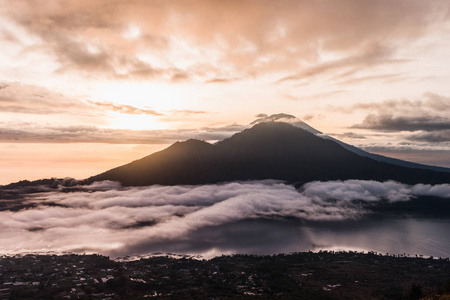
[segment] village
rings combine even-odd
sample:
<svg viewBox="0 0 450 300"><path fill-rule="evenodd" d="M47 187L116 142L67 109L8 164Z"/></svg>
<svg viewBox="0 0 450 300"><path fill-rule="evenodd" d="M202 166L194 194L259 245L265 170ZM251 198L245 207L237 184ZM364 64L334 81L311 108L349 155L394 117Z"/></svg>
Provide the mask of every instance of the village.
<svg viewBox="0 0 450 300"><path fill-rule="evenodd" d="M105 256L68 254L60 255L44 255L32 254L0 257L0 299L140 299L144 298L167 299L354 299L420 299L428 295L435 297L450 294L450 263L448 259L382 255L375 253L321 251L317 253L309 252L266 256L244 255L221 256L208 260L189 257L174 258L168 255L162 255L134 260L112 260Z"/></svg>

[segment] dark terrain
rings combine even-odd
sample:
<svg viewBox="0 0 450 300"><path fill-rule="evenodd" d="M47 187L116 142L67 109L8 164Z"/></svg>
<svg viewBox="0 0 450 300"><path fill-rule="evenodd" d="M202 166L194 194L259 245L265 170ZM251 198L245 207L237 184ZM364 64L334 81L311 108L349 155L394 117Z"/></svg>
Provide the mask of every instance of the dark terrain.
<svg viewBox="0 0 450 300"><path fill-rule="evenodd" d="M365 254L354 252L307 252L286 255L282 254L270 256L238 255L217 257L210 260L202 260L184 257L176 259L165 256L146 258L129 261L113 261L106 257L97 255L30 255L0 258L0 299L140 299L144 298L167 299L419 299L423 297L430 299L448 299L450 291L450 263L448 259L397 257L372 253Z"/></svg>

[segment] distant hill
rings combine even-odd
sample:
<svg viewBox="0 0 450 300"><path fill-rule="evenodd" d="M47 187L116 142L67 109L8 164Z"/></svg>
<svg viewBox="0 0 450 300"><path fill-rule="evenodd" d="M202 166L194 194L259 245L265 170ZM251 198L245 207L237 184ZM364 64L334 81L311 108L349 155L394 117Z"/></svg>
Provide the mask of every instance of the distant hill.
<svg viewBox="0 0 450 300"><path fill-rule="evenodd" d="M254 126L215 144L211 144L197 140L188 140L184 142L177 142L166 149L130 163L89 178L88 182L108 180L120 181L124 186L136 186L158 184L166 185L187 184L202 184L246 180L277 179L286 181L293 184L301 184L305 182L316 180L341 180L354 179L383 181L392 180L411 184L418 183L450 183L450 173L436 171L417 168L411 168L378 161L371 158L362 156L350 151L335 141L322 138L304 129L286 123L284 122L260 122Z"/></svg>

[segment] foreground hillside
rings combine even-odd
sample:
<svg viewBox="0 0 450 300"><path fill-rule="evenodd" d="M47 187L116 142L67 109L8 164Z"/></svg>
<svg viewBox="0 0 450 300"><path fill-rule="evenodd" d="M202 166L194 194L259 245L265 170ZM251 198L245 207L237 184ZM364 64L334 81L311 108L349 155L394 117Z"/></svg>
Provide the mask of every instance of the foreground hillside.
<svg viewBox="0 0 450 300"><path fill-rule="evenodd" d="M223 256L208 260L201 260L183 257L178 259L165 256L129 261L111 261L107 257L96 255L27 255L23 257L0 257L0 299L138 299L150 297L158 299L417 299L427 296L445 300L436 295L450 294L450 262L446 259L431 259L383 256L372 253L366 254L351 252L309 252L286 255L262 256L245 255Z"/></svg>

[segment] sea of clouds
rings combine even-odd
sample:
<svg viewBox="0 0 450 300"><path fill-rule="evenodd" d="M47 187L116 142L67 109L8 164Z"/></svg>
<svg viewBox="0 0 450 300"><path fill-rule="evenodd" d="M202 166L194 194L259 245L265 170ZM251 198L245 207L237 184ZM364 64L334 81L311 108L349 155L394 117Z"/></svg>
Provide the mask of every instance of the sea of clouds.
<svg viewBox="0 0 450 300"><path fill-rule="evenodd" d="M450 199L450 184L432 185L407 185L391 181L382 182L355 180L319 182L311 182L304 185L298 190L280 181L265 180L263 181L239 182L193 186L168 186L122 187L118 182L104 181L83 187L84 191L70 192L53 191L26 195L25 201L33 206L17 211L4 210L0 212L0 254L51 250L55 251L94 252L111 255L126 255L158 250L158 245L169 245L173 243L204 243L206 239L220 240L219 231L214 236L214 228L231 224L237 224L246 220L272 220L294 219L303 222L331 222L336 223L352 220L359 220L371 213L370 207L375 203L396 203L413 199L419 196L433 196ZM239 231L239 226L234 226L233 232ZM215 243L210 241L208 248Z"/></svg>

